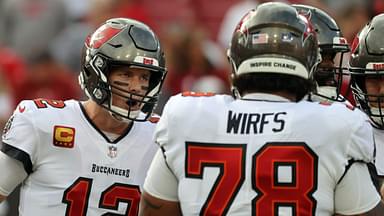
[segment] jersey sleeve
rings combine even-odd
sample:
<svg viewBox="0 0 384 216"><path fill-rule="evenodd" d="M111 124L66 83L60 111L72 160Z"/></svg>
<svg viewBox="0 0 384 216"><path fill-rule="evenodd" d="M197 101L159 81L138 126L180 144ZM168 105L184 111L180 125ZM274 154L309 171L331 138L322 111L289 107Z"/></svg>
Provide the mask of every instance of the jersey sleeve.
<svg viewBox="0 0 384 216"><path fill-rule="evenodd" d="M355 215L359 214L364 213L372 209L379 203L381 199L372 181L366 163L357 163L353 164L346 174L341 182L337 186L335 192L335 213L346 215Z"/></svg>
<svg viewBox="0 0 384 216"><path fill-rule="evenodd" d="M173 129L171 124L172 122L169 118L171 117L170 116L175 114L174 106L178 104L174 104L175 98L179 96L172 96L165 105L160 119L157 123L154 135L154 139L156 143L162 147L168 142L169 138L169 131Z"/></svg>
<svg viewBox="0 0 384 216"><path fill-rule="evenodd" d="M36 109L30 105L27 101L22 101L18 106L8 121L3 132L2 141L2 146L1 151L2 151L9 156L19 161L23 164L25 171L29 174L33 171L33 162L36 158L38 141L38 136L35 128L33 122L33 110Z"/></svg>
<svg viewBox="0 0 384 216"><path fill-rule="evenodd" d="M170 144L173 138L169 136L171 130L173 134L177 134L175 130L177 130L176 126L172 125L175 121L174 117L178 114L175 109L178 104L174 102L176 101L178 96L172 96L168 101L165 106L161 117L158 123L157 123L154 135L155 142L161 147L156 154L149 169L144 185L144 190L153 196L162 199L170 201L178 201L177 191L178 189L178 181L176 177L170 167L167 160L171 160L167 157L168 151L172 148ZM172 116L172 120L169 118Z"/></svg>
<svg viewBox="0 0 384 216"><path fill-rule="evenodd" d="M351 136L351 139L350 144L347 151L348 156L352 159L358 161L372 162L374 158L375 146L373 131L372 127L368 120L369 119L367 119L358 124L357 126L353 132Z"/></svg>
<svg viewBox="0 0 384 216"><path fill-rule="evenodd" d="M159 149L155 156L149 169L143 186L145 191L153 196L165 200L178 202L178 183L177 179L170 170L166 164L165 159L163 155L161 150Z"/></svg>
<svg viewBox="0 0 384 216"><path fill-rule="evenodd" d="M27 176L27 174L24 169L22 163L14 159L9 157L2 152L0 152L0 171L1 169L2 173L0 176L0 195L7 196L15 189L17 185L21 183Z"/></svg>
<svg viewBox="0 0 384 216"><path fill-rule="evenodd" d="M168 138L168 130L169 128L167 127L168 123L168 119L166 113L163 113L163 114L159 122L157 123L156 128L154 134L154 141L160 146L162 146L167 142Z"/></svg>

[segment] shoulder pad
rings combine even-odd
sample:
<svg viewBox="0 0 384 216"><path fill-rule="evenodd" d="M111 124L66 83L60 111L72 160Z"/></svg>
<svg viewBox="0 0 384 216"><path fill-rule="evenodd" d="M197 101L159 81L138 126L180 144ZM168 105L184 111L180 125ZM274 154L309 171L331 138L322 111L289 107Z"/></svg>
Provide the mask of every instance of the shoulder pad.
<svg viewBox="0 0 384 216"><path fill-rule="evenodd" d="M328 101L320 101L319 104L321 105L328 106L332 105L332 102Z"/></svg>
<svg viewBox="0 0 384 216"><path fill-rule="evenodd" d="M186 91L182 93L182 96L186 97L190 96L195 97L208 97L216 95L214 94L216 93L208 92L196 92L190 91Z"/></svg>
<svg viewBox="0 0 384 216"><path fill-rule="evenodd" d="M355 109L355 106L351 105L353 104L346 103L345 105L348 109L353 110Z"/></svg>
<svg viewBox="0 0 384 216"><path fill-rule="evenodd" d="M160 121L160 116L154 115L156 116L150 116L152 117L148 118L148 121L152 123L158 123L159 119Z"/></svg>

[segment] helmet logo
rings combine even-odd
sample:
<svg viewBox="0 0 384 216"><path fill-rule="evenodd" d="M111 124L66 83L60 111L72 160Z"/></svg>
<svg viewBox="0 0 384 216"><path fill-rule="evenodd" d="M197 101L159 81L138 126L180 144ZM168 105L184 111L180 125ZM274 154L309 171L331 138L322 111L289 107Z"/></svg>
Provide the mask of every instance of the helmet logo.
<svg viewBox="0 0 384 216"><path fill-rule="evenodd" d="M359 46L359 38L360 37L356 36L353 41L351 47L351 53L354 54Z"/></svg>
<svg viewBox="0 0 384 216"><path fill-rule="evenodd" d="M85 42L88 47L96 49L100 48L103 44L110 40L110 39L121 31L121 29L117 29L112 27L111 26L106 24L98 29L95 33L88 37Z"/></svg>
<svg viewBox="0 0 384 216"><path fill-rule="evenodd" d="M309 20L308 19L308 18L300 14L299 15L298 17L305 23L306 27L306 30L305 28L303 36L303 41L307 41L306 40L310 35L314 35L316 33L314 33L315 31L313 26Z"/></svg>
<svg viewBox="0 0 384 216"><path fill-rule="evenodd" d="M251 18L251 16L254 12L254 10L253 10L249 12L245 15L244 16L237 25L235 29L235 32L239 31L243 34L248 34L248 29L246 25L247 21Z"/></svg>

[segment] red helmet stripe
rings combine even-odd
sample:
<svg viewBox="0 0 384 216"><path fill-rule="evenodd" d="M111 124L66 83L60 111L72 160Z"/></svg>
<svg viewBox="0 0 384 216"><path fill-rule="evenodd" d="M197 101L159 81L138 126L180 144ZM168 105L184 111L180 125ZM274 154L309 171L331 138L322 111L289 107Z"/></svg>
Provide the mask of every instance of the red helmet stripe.
<svg viewBox="0 0 384 216"><path fill-rule="evenodd" d="M120 29L114 28L110 26L106 25L104 25L104 26L100 28L93 34L86 39L86 45L90 48L98 49L99 48L105 43L111 39L114 36L122 30Z"/></svg>

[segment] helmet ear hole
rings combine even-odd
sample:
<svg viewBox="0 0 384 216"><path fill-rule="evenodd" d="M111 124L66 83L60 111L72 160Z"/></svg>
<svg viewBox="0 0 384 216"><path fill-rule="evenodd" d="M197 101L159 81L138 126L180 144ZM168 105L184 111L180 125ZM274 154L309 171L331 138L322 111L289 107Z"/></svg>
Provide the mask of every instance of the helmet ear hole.
<svg viewBox="0 0 384 216"><path fill-rule="evenodd" d="M99 82L99 87L95 90L98 91L98 98L95 99L97 99L99 104L104 104L110 101L111 95L111 91L109 91L109 87L110 88L108 84L103 82Z"/></svg>

